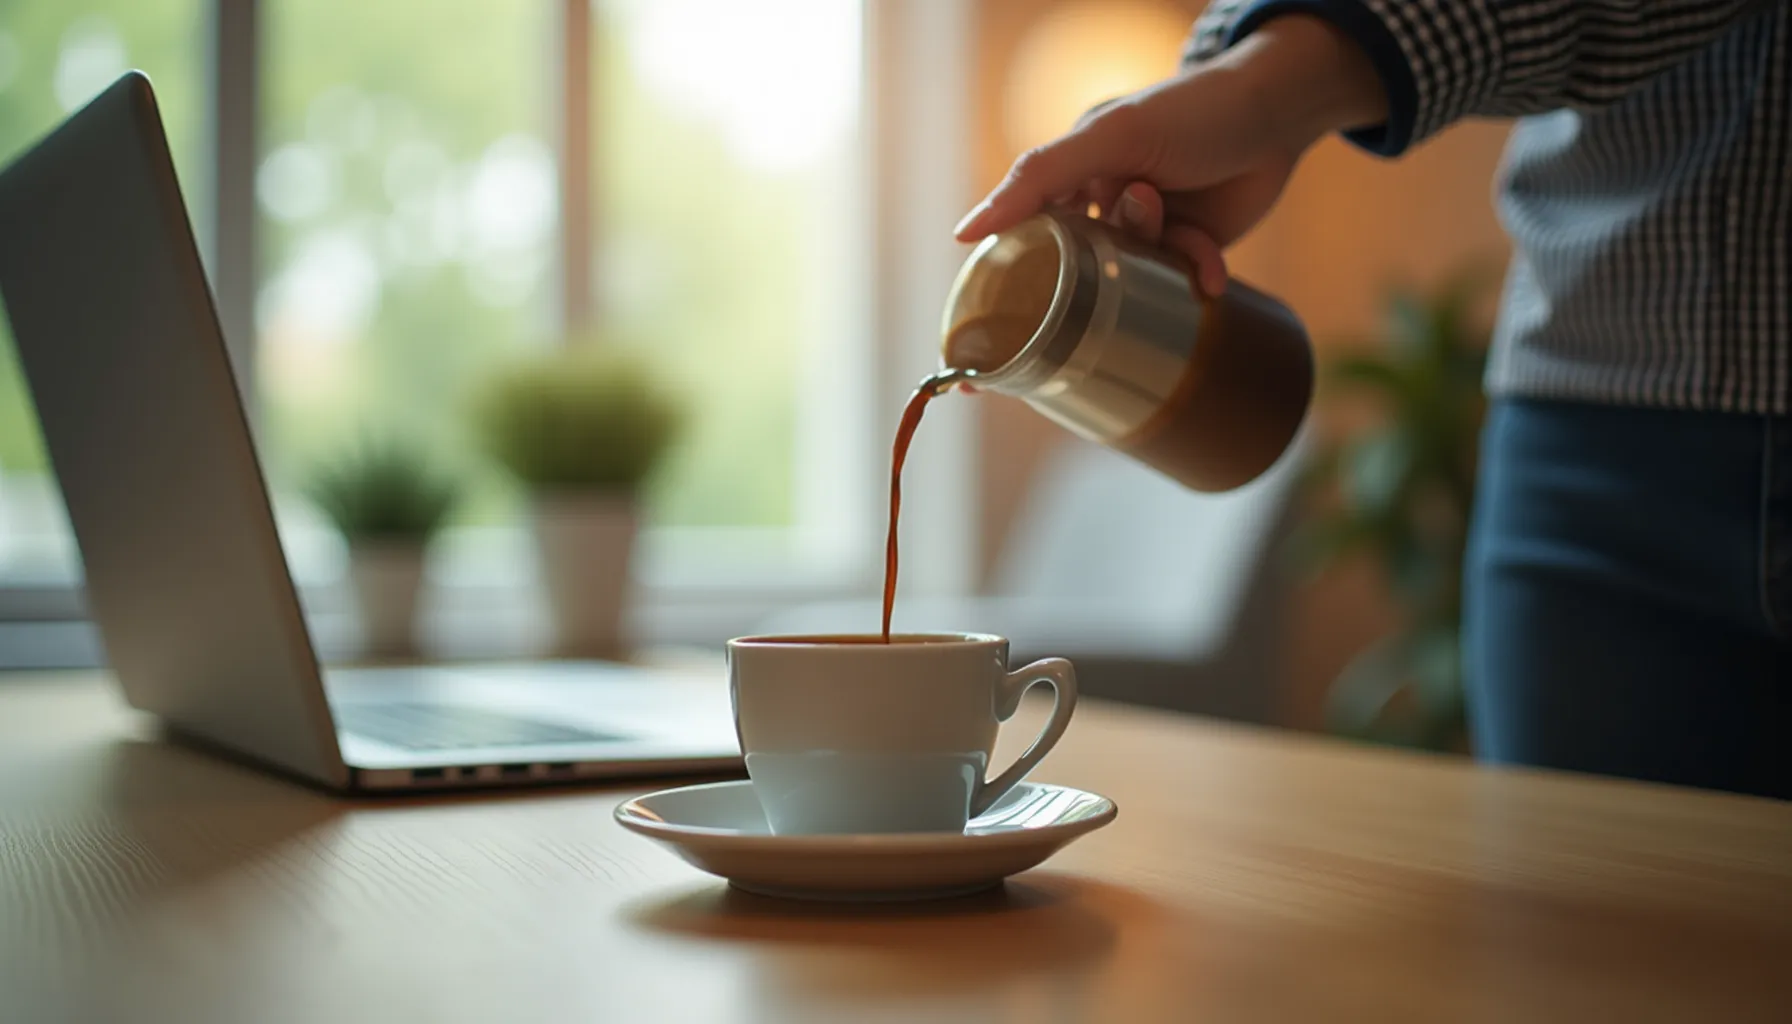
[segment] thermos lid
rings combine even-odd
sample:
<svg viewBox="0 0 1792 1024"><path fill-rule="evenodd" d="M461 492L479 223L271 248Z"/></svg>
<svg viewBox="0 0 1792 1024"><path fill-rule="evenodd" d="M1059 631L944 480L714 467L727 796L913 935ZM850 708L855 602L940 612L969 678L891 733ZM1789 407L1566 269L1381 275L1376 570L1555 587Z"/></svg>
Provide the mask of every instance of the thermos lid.
<svg viewBox="0 0 1792 1024"><path fill-rule="evenodd" d="M1066 219L1071 215L1055 211L1036 215L1008 230L985 238L972 252L959 271L945 305L942 328L942 361L946 367L966 371L991 390L1024 389L1038 383L1065 364L1087 327L1095 305L1095 261L1087 243Z"/></svg>

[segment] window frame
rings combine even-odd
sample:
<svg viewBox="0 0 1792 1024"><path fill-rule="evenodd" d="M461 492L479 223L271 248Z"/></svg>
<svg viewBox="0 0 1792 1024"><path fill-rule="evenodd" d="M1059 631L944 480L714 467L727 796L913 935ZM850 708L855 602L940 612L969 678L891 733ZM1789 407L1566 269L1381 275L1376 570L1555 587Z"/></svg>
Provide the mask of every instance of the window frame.
<svg viewBox="0 0 1792 1024"><path fill-rule="evenodd" d="M963 255L946 229L973 197L968 109L974 0L861 0L861 139L855 155L860 236L872 240L854 276L864 285L847 305L859 312L847 332L865 340L849 357L844 379L809 381L799 394L834 396L827 433L844 433L856 454L840 460L858 471L804 495L799 470L799 510L851 496L804 552L792 551L793 529L744 530L648 527L638 609L646 642L709 643L743 631L778 604L870 595L881 581L883 466L887 465L889 426L897 422L909 385L937 367L936 350L920 341L938 335L937 308ZM253 430L257 423L255 302L260 274L254 175L261 157L263 30L262 0L206 0L206 175L192 212L218 313ZM593 31L599 28L589 0L539 0L558 5L551 67L560 221L555 253L555 322L564 329L585 326L596 316L593 276L598 229L592 192ZM904 565L904 594L951 595L971 592L977 583L976 402L936 404L905 472L904 536L925 536L927 557ZM85 618L81 587L72 578L0 579L0 622L62 621ZM713 543L729 533L760 535L733 574L715 575L696 571L715 564L694 535ZM524 582L474 582L448 602L513 601ZM340 612L335 588L304 588L307 605L326 617ZM519 532L522 524L479 529Z"/></svg>

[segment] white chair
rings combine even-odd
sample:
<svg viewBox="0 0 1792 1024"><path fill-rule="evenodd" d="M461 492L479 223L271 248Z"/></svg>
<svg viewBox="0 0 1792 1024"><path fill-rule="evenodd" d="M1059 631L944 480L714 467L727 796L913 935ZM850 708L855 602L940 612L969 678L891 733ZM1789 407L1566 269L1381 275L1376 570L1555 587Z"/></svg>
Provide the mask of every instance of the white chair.
<svg viewBox="0 0 1792 1024"><path fill-rule="evenodd" d="M1305 445L1300 443L1259 481L1220 496L1193 493L1126 458L1081 441L1062 447L1044 468L1001 555L991 596L960 599L898 598L894 625L901 631L972 630L1008 635L1017 659L1058 653L1077 662L1082 693L1159 707L1256 722L1272 721L1281 697L1289 583L1280 560ZM875 601L810 604L774 615L760 627L767 632L823 633L861 631L881 615Z"/></svg>

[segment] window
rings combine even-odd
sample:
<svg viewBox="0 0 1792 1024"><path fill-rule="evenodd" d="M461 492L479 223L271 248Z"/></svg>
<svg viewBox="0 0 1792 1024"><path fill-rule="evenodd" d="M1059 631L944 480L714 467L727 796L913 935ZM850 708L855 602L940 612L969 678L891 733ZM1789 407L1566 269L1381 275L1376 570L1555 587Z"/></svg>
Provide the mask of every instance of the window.
<svg viewBox="0 0 1792 1024"><path fill-rule="evenodd" d="M917 6L864 0L381 0L15 0L0 11L0 156L16 151L128 66L146 69L155 83L202 249L249 238L259 267L253 282L215 280L220 307L254 311L229 338L254 398L255 427L294 571L311 601L340 588L341 544L295 494L299 476L362 425L396 422L479 474L476 495L438 554L437 581L469 593L524 584L518 494L478 459L464 420L469 392L493 362L532 346L565 344L569 318L650 343L663 371L687 396L697 416L652 496L642 570L650 595L752 593L749 611L763 611L767 584L792 594L870 590L877 573L887 430L910 385L934 360L925 340L958 254L944 232L962 204L965 1ZM76 578L74 561L8 340L0 349L0 621L21 581ZM963 458L961 452L962 415L943 410L938 438L921 440L911 474L955 477L915 493L909 521L932 534L969 533ZM211 124L209 82L259 89L252 134ZM253 195L254 216L207 224L219 176L219 195ZM969 564L962 538L945 537L942 561ZM865 39L893 48L895 59L865 60Z"/></svg>
<svg viewBox="0 0 1792 1024"><path fill-rule="evenodd" d="M600 0L596 25L595 171L598 303L605 317L652 341L683 388L704 410L657 500L658 521L686 527L819 527L826 514L802 506L800 477L839 475L825 451L800 447L799 438L823 430L803 401L807 391L858 384L849 376L850 354L866 346L865 325L852 317L859 267L849 256L865 237L856 219L861 64L858 4L841 0L776 0L748 5L728 0Z"/></svg>
<svg viewBox="0 0 1792 1024"><path fill-rule="evenodd" d="M258 371L266 451L286 473L328 452L363 421L392 418L448 447L464 445L453 400L492 359L545 334L555 212L555 170L540 53L548 43L548 4L492 0L386 0L372 5L344 0L269 0L265 5L261 151L256 180L264 268L257 297Z"/></svg>
<svg viewBox="0 0 1792 1024"><path fill-rule="evenodd" d="M548 53L555 24L552 3L505 0L381 0L263 0L261 128L255 187L261 270L256 299L256 382L261 448L281 512L283 530L295 575L318 591L340 577L343 561L333 532L295 496L297 481L363 430L398 430L427 441L440 457L481 481L462 524L502 523L510 512L509 491L477 458L465 425L469 392L484 370L521 346L548 342L557 196Z"/></svg>
<svg viewBox="0 0 1792 1024"><path fill-rule="evenodd" d="M865 389L855 356L868 344L853 249L860 248L860 27L856 0L786 0L745 6L729 0L596 0L590 12L592 221L569 224L558 208L553 53L563 26L550 2L397 0L372 6L337 0L267 0L262 151L256 184L266 263L257 300L257 371L265 451L276 482L289 482L361 425L396 423L479 475L477 497L462 518L469 528L514 522L518 495L476 458L464 424L467 394L493 362L523 347L564 343L555 295L558 232L590 247L590 298L599 330L646 344L697 414L650 500L658 574L763 580L754 570L828 567L867 536L868 502L852 492L856 428L830 393ZM289 539L321 529L297 502L285 501ZM460 578L489 577L498 556L458 560ZM476 528L450 548L480 551Z"/></svg>

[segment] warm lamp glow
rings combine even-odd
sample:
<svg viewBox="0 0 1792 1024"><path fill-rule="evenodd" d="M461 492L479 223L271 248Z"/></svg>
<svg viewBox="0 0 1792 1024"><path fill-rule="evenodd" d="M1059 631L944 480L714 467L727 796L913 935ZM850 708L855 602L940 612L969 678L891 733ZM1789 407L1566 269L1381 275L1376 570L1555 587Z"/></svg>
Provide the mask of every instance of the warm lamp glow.
<svg viewBox="0 0 1792 1024"><path fill-rule="evenodd" d="M1073 0L1053 6L1026 31L1011 60L1003 103L1003 123L1006 140L1018 152L1067 132L1081 114L1100 102L1136 90L1173 74L1192 19L1186 10L1174 3L1148 0Z"/></svg>

